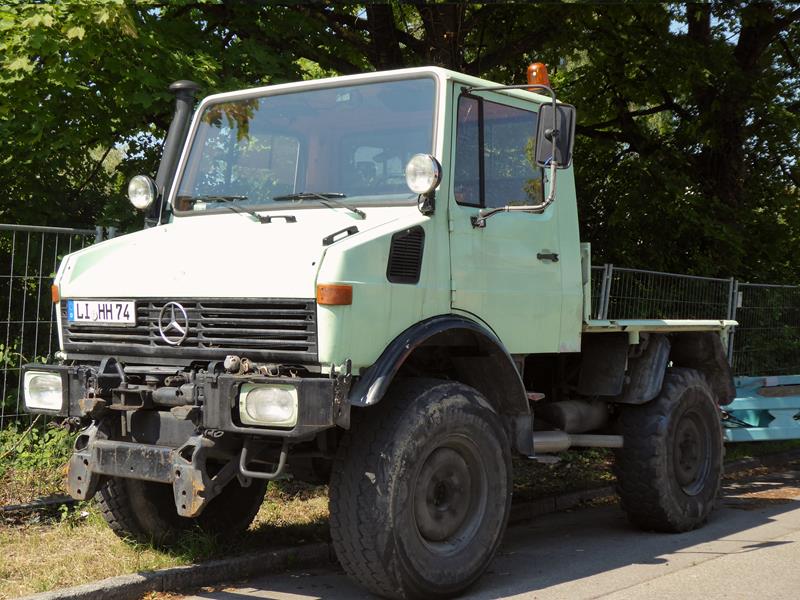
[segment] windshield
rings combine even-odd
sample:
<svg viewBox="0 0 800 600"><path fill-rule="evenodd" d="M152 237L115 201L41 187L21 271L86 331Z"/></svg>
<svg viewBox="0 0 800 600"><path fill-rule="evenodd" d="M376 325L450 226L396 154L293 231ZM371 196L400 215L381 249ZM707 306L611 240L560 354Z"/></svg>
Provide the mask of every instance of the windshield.
<svg viewBox="0 0 800 600"><path fill-rule="evenodd" d="M432 152L435 102L435 82L431 77L424 78L317 89L216 103L207 106L202 113L180 181L174 203L175 212L185 214L229 207L266 208L290 200L323 204L312 195L300 197L294 195L309 193L347 199L347 204L402 201L417 197L406 187L404 167L413 154Z"/></svg>

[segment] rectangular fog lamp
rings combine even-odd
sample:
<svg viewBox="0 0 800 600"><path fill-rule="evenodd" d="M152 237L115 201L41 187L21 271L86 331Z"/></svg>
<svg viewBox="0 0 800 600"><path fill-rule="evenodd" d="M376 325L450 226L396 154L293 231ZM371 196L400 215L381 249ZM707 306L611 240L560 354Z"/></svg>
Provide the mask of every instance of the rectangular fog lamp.
<svg viewBox="0 0 800 600"><path fill-rule="evenodd" d="M239 398L239 414L242 424L278 427L292 427L297 424L298 402L297 390L294 386L277 384L243 384L240 389Z"/></svg>
<svg viewBox="0 0 800 600"><path fill-rule="evenodd" d="M32 411L40 410L53 411L60 411L63 405L63 399L62 378L60 372L35 371L26 371L24 375L24 397L26 408Z"/></svg>

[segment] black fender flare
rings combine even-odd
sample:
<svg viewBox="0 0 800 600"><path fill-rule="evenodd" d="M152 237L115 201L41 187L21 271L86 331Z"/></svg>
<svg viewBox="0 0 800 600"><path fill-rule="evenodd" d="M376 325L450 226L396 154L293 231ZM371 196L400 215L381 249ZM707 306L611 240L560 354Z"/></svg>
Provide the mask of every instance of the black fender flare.
<svg viewBox="0 0 800 600"><path fill-rule="evenodd" d="M480 377L480 373L470 370L476 380L463 382L482 392L506 421L512 438L512 445L523 453L532 454L532 415L524 384L512 357L498 337L484 326L475 321L459 315L448 314L436 316L417 323L404 331L388 344L380 356L359 378L353 385L348 396L349 405L357 407L367 407L378 403L385 395L399 370L414 350L437 337L452 333L469 337L484 358L478 359L494 371L490 381Z"/></svg>

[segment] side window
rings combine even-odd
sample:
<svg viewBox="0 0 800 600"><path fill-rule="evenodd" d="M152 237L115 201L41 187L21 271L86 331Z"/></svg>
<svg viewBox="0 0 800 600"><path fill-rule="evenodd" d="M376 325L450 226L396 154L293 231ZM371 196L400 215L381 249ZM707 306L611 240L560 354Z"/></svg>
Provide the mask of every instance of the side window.
<svg viewBox="0 0 800 600"><path fill-rule="evenodd" d="M485 192L484 207L500 207L508 205L527 205L540 203L543 199L542 172L535 164L535 139L537 124L537 113L488 101L484 101L483 119L484 129L484 184Z"/></svg>
<svg viewBox="0 0 800 600"><path fill-rule="evenodd" d="M460 204L475 206L482 206L480 154L481 141L480 120L481 104L477 98L462 95L459 100L456 138L454 183L455 199Z"/></svg>
<svg viewBox="0 0 800 600"><path fill-rule="evenodd" d="M459 100L454 181L456 201L462 204L487 207L500 207L508 205L526 205L542 203L543 199L542 170L535 166L535 136L537 121L537 113L530 111L463 95Z"/></svg>

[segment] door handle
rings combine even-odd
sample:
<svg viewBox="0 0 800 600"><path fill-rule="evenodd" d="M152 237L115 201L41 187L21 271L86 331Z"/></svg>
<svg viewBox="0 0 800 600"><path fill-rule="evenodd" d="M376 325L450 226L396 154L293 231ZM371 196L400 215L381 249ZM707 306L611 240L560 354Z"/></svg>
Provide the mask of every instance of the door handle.
<svg viewBox="0 0 800 600"><path fill-rule="evenodd" d="M544 261L559 262L559 257L558 253L537 253L537 259Z"/></svg>

